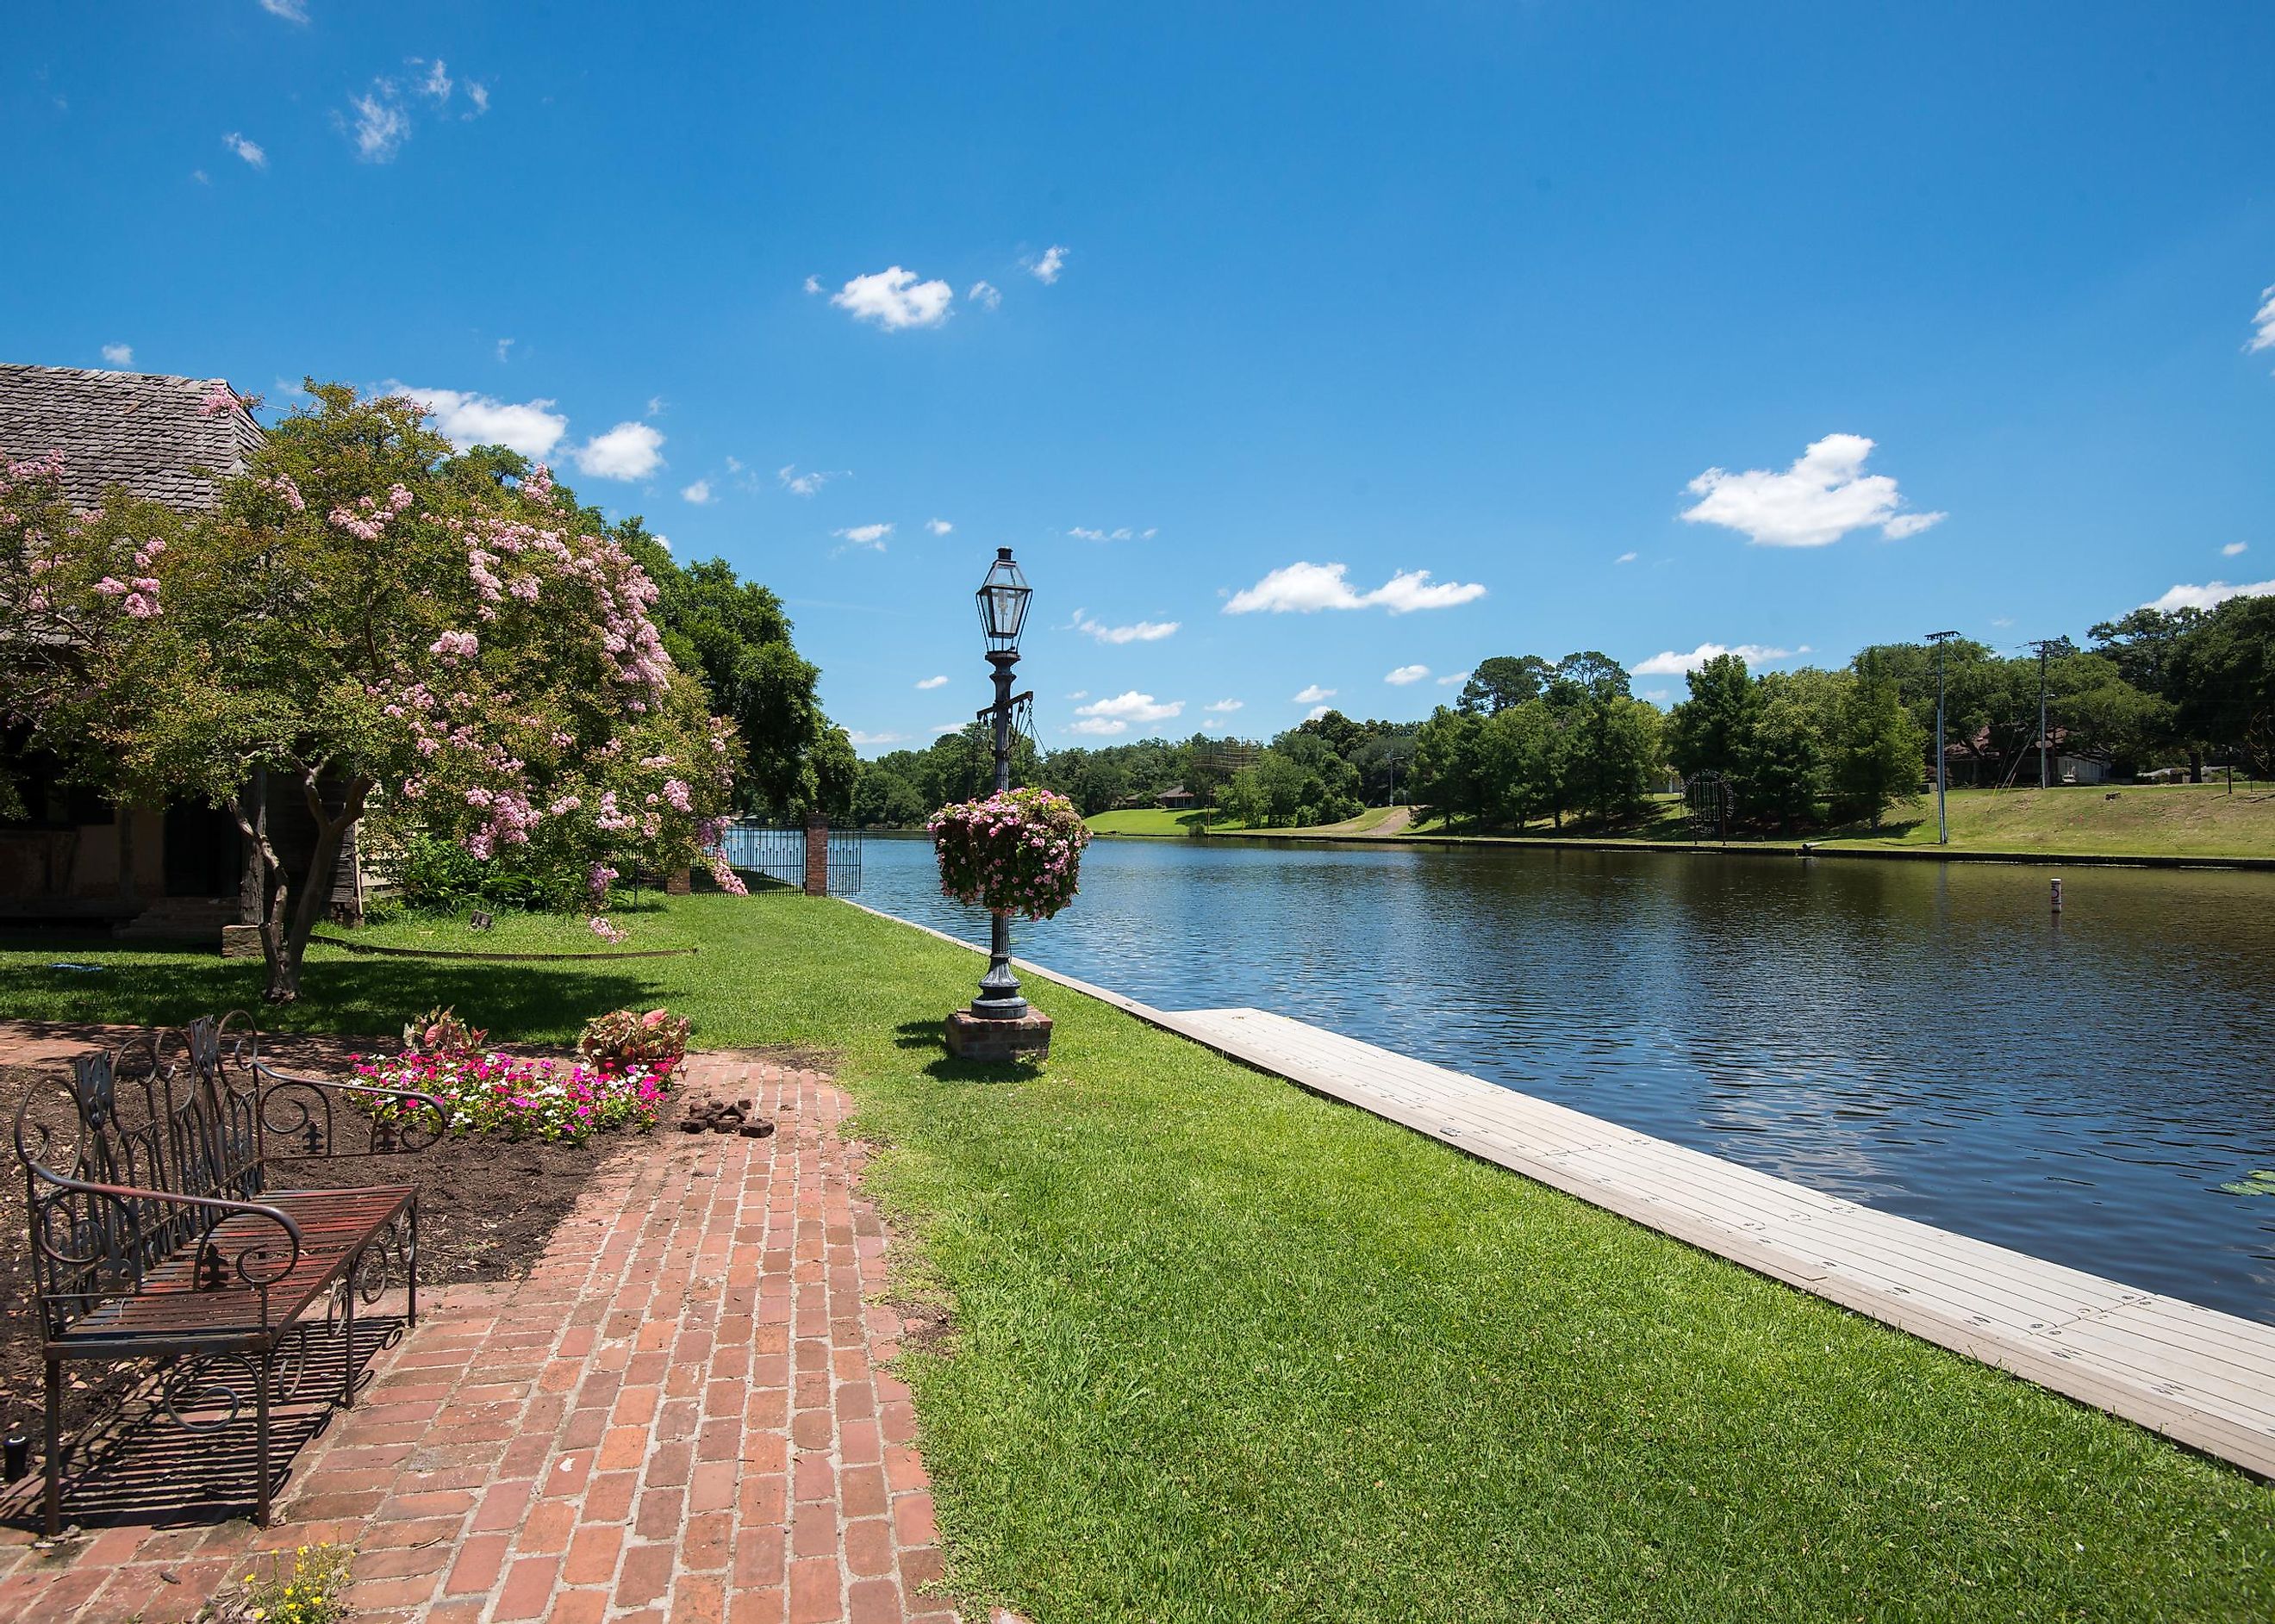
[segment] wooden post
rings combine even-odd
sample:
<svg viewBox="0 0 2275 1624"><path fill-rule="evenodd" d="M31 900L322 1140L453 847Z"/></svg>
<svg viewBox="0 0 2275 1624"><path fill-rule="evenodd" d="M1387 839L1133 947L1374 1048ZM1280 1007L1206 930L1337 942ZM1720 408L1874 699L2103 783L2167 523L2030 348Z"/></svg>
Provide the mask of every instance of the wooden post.
<svg viewBox="0 0 2275 1624"><path fill-rule="evenodd" d="M828 831L827 821L819 812L809 812L805 826L804 889L808 896L825 896L828 895Z"/></svg>

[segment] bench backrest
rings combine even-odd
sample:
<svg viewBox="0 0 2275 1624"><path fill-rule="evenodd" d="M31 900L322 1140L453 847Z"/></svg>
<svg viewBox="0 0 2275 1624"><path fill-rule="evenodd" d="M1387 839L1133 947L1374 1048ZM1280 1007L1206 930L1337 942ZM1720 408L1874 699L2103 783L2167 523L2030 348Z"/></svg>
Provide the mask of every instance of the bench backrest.
<svg viewBox="0 0 2275 1624"><path fill-rule="evenodd" d="M212 1219L197 1208L138 1198L132 1190L241 1201L257 1199L266 1182L259 1084L251 1061L256 1039L248 1017L234 1014L219 1022L204 1017L181 1031L136 1034L113 1052L75 1056L68 1090L77 1119L74 1142L63 1144L49 1124L30 1119L37 1091L27 1095L16 1120L16 1149L24 1164L35 1285L51 1336L106 1301L139 1291L147 1271L201 1238ZM42 1167L76 1182L68 1186L40 1176Z"/></svg>

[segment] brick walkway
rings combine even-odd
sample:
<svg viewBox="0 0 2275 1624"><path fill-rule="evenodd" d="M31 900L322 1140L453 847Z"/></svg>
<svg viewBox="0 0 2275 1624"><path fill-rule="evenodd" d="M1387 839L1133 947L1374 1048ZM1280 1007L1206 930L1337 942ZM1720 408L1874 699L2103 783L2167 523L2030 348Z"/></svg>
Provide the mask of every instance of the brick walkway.
<svg viewBox="0 0 2275 1624"><path fill-rule="evenodd" d="M657 1153L624 1158L594 1179L528 1278L506 1288L455 1288L380 1364L375 1383L298 1462L277 1527L113 1528L59 1557L0 1545L0 1618L36 1621L187 1619L257 1551L329 1540L354 1546L358 1619L462 1624L531 1619L954 1624L953 1605L930 1590L942 1567L906 1387L877 1367L893 1356L901 1322L880 1302L886 1236L872 1207L853 1193L862 1151L836 1135L846 1099L826 1078L740 1056L697 1056L688 1087L755 1101L782 1126L772 1139L674 1135Z"/></svg>

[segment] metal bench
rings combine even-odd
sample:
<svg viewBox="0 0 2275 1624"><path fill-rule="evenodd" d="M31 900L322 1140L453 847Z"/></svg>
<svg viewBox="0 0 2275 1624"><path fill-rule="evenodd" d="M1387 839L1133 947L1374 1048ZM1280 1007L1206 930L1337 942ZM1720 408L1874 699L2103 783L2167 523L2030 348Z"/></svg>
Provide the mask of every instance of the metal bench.
<svg viewBox="0 0 2275 1624"><path fill-rule="evenodd" d="M257 1522L268 1524L275 1484L269 1459L271 1401L295 1402L309 1370L313 1338L337 1334L344 1355L337 1401L351 1408L359 1379L353 1333L357 1305L375 1303L395 1277L408 1289L408 1323L417 1319L417 1190L408 1182L303 1191L273 1187L272 1163L392 1156L420 1151L447 1130L450 1108L433 1096L288 1074L261 1061L251 1017L237 1013L175 1031L135 1035L116 1051L76 1056L68 1088L77 1123L64 1135L33 1116L39 1087L28 1091L16 1115L13 1144L26 1177L32 1263L43 1339L46 1403L44 1519L49 1536L59 1531L65 1446L61 1435L63 1364L75 1359L162 1361L157 1402L184 1424L210 1428L237 1420L249 1384L256 1426ZM183 1412L187 1401L226 1410L218 1420L194 1421Z"/></svg>

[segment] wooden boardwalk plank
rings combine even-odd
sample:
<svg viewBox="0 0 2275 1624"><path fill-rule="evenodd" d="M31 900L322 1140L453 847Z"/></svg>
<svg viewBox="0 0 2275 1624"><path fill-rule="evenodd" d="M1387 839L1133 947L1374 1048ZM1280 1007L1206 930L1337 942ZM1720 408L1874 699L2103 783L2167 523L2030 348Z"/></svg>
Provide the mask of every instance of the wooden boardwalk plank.
<svg viewBox="0 0 2275 1624"><path fill-rule="evenodd" d="M1394 1121L1749 1267L2150 1428L2264 1477L2275 1476L2275 1328L2152 1293L1848 1201L1486 1082L1267 1012L1244 1009L1154 1011L1115 997L1112 1001L1242 1061Z"/></svg>

